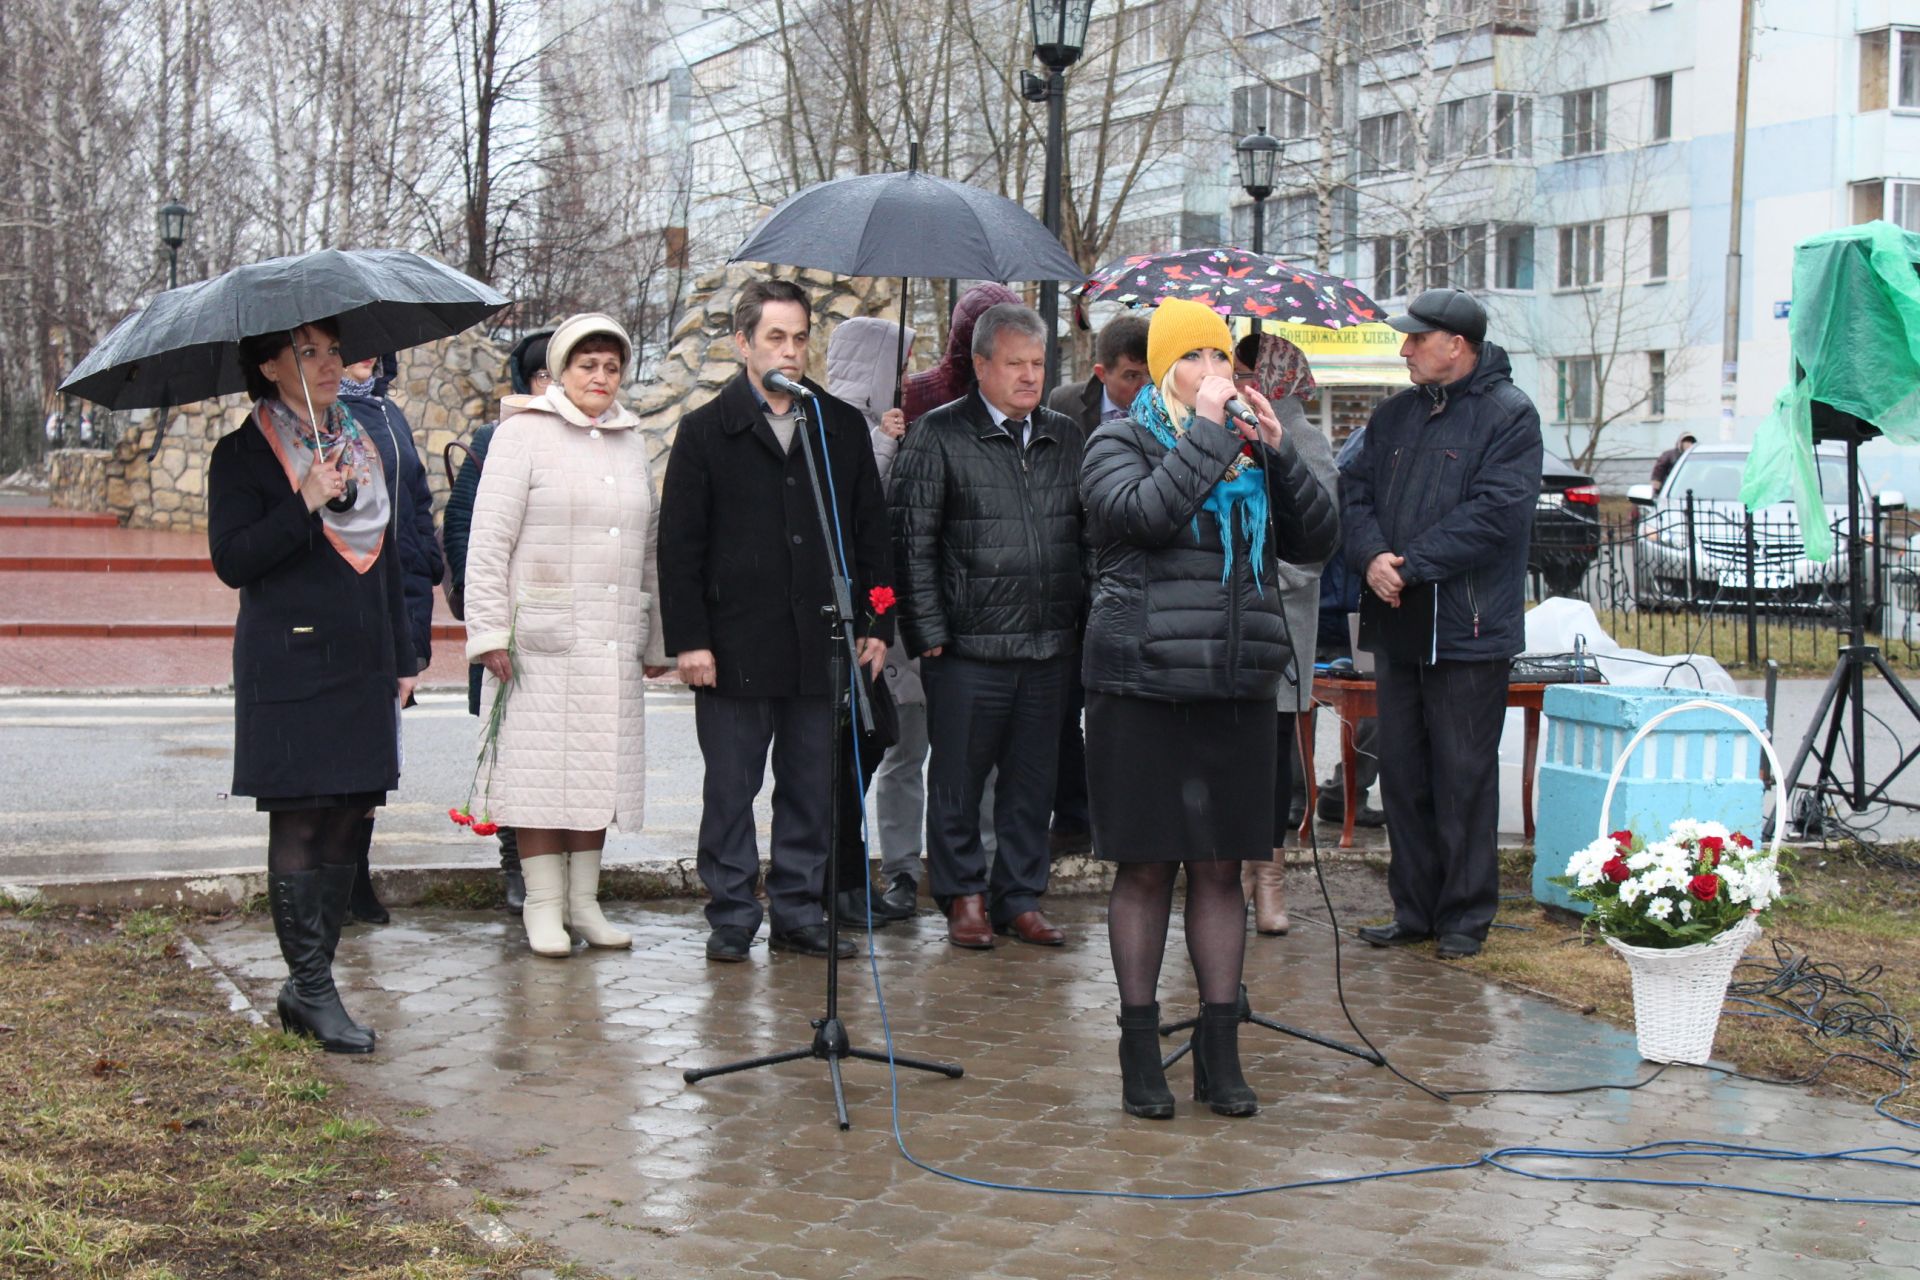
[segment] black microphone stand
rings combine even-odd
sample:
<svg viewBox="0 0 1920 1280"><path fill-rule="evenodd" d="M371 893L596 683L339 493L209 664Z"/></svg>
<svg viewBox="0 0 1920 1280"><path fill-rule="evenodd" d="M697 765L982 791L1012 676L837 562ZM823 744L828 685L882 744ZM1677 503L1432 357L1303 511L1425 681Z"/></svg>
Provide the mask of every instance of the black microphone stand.
<svg viewBox="0 0 1920 1280"><path fill-rule="evenodd" d="M823 423L817 403L809 396L820 438L818 463L801 418L801 443L821 532L830 562L833 600L820 611L830 633L830 686L834 703L834 749L830 763L830 799L824 891L828 922L824 1014L810 1023L815 1034L806 1046L708 1068L684 1070L683 1078L689 1085L711 1077L761 1068L806 1058L823 1059L828 1065L839 1129L850 1129L840 1065L846 1057L961 1078L964 1068L854 1047L837 1010L840 924L838 909L838 853L840 834L841 798L847 785L845 735L853 732L856 707L861 728L870 732L874 724L864 677L852 679L859 668L846 553L829 516L823 470L827 465Z"/></svg>

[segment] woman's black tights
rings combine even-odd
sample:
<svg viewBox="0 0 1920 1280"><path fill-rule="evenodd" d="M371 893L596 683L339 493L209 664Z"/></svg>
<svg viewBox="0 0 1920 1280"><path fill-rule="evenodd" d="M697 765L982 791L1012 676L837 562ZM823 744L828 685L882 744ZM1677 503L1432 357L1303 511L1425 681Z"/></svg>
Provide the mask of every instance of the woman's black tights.
<svg viewBox="0 0 1920 1280"><path fill-rule="evenodd" d="M1184 865L1187 878L1185 935L1202 1002L1219 1005L1237 1001L1242 974L1245 940L1245 906L1239 861L1212 860L1183 863L1118 863L1109 902L1109 938L1122 1005L1153 1004L1167 937L1175 877Z"/></svg>
<svg viewBox="0 0 1920 1280"><path fill-rule="evenodd" d="M372 825L364 807L330 807L311 809L276 811L269 812L268 870L280 874L311 871L325 865L355 864L370 844Z"/></svg>

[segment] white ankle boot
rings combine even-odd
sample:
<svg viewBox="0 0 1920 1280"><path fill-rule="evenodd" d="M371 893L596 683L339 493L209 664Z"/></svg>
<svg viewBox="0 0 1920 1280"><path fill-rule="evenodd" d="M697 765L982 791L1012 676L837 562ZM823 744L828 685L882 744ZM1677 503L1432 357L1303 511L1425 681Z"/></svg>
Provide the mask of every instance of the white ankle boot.
<svg viewBox="0 0 1920 1280"><path fill-rule="evenodd" d="M571 954L571 941L564 922L568 885L568 857L564 854L523 857L521 866L525 887L525 902L522 918L530 947L536 954L551 957L565 957Z"/></svg>
<svg viewBox="0 0 1920 1280"><path fill-rule="evenodd" d="M567 918L573 930L577 932L593 947L623 949L631 946L631 936L615 928L607 921L597 901L601 856L601 851L595 850L568 854Z"/></svg>

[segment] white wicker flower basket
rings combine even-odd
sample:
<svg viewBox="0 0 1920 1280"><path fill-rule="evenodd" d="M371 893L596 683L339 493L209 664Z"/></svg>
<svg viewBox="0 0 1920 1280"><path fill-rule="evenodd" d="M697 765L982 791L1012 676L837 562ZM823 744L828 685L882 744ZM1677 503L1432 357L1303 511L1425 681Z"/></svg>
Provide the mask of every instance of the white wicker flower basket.
<svg viewBox="0 0 1920 1280"><path fill-rule="evenodd" d="M1604 941L1626 959L1631 973L1637 1041L1640 1055L1649 1061L1705 1064L1710 1058L1732 972L1749 945L1762 932L1757 922L1750 916L1709 942L1677 948L1650 948L1628 945L1608 936Z"/></svg>
<svg viewBox="0 0 1920 1280"><path fill-rule="evenodd" d="M1708 942L1675 948L1648 948L1623 943L1610 936L1604 940L1627 961L1631 972L1637 1041L1641 1056L1649 1061L1705 1064L1710 1058L1731 975L1750 944L1761 934L1759 924L1751 915ZM1647 721L1621 752L1603 800L1598 827L1601 838L1607 836L1612 798L1634 749L1659 722L1681 712L1705 708L1720 711L1738 720L1757 740L1771 766L1776 785L1775 824L1771 853L1778 854L1787 809L1783 770L1770 742L1748 716L1722 703L1698 699L1673 706Z"/></svg>

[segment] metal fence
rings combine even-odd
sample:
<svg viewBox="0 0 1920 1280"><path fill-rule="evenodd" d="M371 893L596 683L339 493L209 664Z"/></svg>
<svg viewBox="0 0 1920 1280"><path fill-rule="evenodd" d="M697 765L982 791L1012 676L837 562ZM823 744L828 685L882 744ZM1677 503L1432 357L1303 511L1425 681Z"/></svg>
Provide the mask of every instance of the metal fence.
<svg viewBox="0 0 1920 1280"><path fill-rule="evenodd" d="M1832 520L1835 554L1825 563L1807 558L1801 527L1791 513L1756 517L1729 504L1684 502L1669 509L1611 514L1591 504L1567 503L1558 496L1542 497L1535 520L1530 597L1571 596L1590 602L1609 634L1623 646L1659 653L1697 653L1714 657L1728 667L1758 669L1771 659L1789 668L1830 667L1844 641L1850 615L1849 537L1843 513ZM1920 663L1920 523L1906 512L1863 514L1861 603L1869 643L1880 644L1893 664Z"/></svg>

